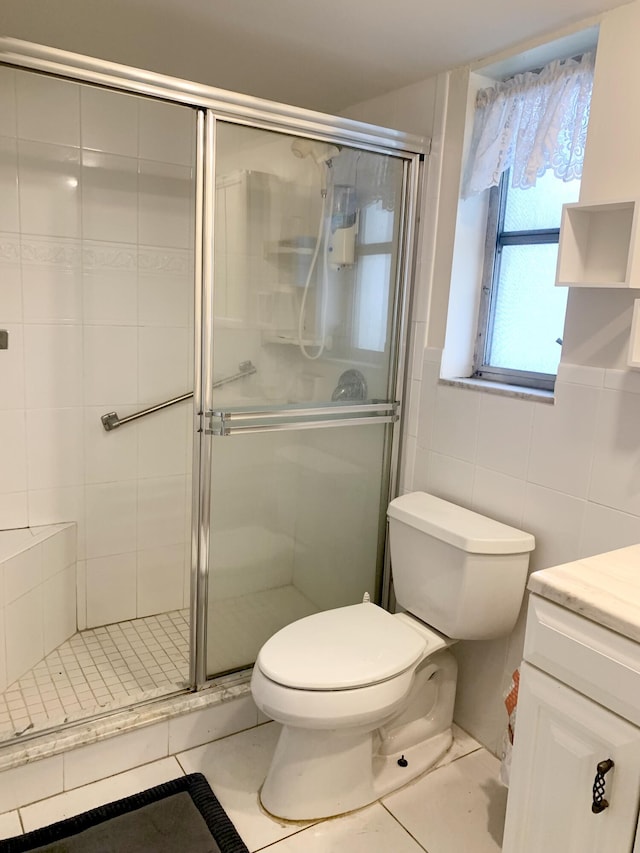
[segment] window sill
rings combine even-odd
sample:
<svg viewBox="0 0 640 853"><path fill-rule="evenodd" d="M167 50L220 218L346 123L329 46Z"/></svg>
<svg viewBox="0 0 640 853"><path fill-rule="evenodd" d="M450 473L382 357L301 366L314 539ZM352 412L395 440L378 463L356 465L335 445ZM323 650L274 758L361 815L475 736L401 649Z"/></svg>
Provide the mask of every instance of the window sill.
<svg viewBox="0 0 640 853"><path fill-rule="evenodd" d="M496 395L535 401L541 403L554 404L554 393L551 391L501 383L481 379L460 377L462 378L439 378L439 384L481 391Z"/></svg>

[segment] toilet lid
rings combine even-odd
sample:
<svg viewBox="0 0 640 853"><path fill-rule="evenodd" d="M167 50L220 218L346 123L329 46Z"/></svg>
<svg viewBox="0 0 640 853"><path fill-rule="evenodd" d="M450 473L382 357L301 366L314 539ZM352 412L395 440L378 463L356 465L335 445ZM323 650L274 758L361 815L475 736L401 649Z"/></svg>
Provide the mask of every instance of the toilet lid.
<svg viewBox="0 0 640 853"><path fill-rule="evenodd" d="M417 661L425 649L425 640L415 631L381 608L370 602L321 612L301 619L285 627L267 641L259 653L257 664L266 677L282 685L300 689L323 690L355 688L376 683L397 675Z"/></svg>

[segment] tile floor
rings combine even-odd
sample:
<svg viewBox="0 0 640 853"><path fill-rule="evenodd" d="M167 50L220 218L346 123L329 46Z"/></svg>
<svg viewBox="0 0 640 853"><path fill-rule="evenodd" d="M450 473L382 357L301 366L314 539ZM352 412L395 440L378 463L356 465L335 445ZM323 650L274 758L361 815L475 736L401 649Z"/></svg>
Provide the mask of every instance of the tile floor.
<svg viewBox="0 0 640 853"><path fill-rule="evenodd" d="M496 853L500 850L507 790L498 783L499 762L462 731L457 730L453 748L437 768L377 803L345 816L308 825L287 823L273 819L262 811L258 802L257 792L267 769L278 732L277 724L269 723L61 794L0 816L0 837L6 837L39 827L189 772L203 772L252 853L267 850L271 853L446 853Z"/></svg>

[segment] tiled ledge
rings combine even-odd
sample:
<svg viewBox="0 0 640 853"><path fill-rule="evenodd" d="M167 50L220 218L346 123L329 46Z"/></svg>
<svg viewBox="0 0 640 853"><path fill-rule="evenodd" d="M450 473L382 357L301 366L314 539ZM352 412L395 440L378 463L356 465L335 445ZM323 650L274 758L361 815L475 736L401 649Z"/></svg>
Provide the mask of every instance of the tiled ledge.
<svg viewBox="0 0 640 853"><path fill-rule="evenodd" d="M108 714L31 738L0 746L0 772L54 756L116 736L124 734L153 724L171 720L192 712L205 710L250 695L250 669L219 680L206 689L195 693L185 693L156 699L122 712Z"/></svg>
<svg viewBox="0 0 640 853"><path fill-rule="evenodd" d="M554 404L554 392L544 390L511 385L479 379L465 378L440 378L437 384L484 392L496 395L527 400L533 400L541 403Z"/></svg>

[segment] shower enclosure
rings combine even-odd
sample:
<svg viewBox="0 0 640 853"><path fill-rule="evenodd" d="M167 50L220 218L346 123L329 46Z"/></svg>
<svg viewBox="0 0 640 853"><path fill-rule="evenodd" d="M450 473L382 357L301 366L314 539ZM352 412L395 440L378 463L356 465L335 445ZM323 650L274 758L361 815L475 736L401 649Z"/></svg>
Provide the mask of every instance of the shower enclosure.
<svg viewBox="0 0 640 853"><path fill-rule="evenodd" d="M397 469L407 299L422 141L403 134L271 103L8 39L0 39L0 458L5 471L0 488L0 564L4 577L0 630L0 739L29 734L177 691L192 690L251 665L262 642L285 624L309 613L359 601L365 592L383 600L385 512Z"/></svg>

